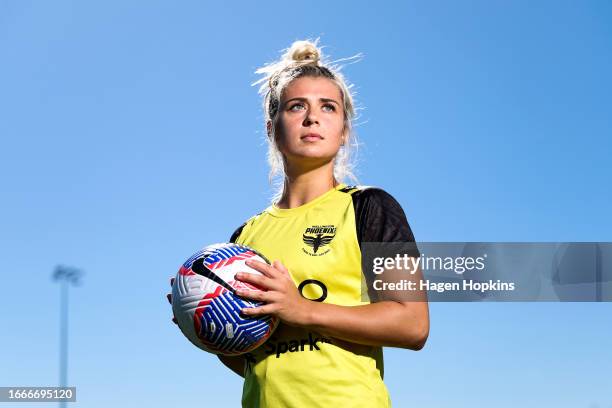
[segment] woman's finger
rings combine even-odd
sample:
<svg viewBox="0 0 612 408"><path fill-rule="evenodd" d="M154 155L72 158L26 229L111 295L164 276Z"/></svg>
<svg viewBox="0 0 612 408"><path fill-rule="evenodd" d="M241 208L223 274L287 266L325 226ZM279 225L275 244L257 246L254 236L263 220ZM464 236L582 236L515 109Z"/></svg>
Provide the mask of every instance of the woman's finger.
<svg viewBox="0 0 612 408"><path fill-rule="evenodd" d="M269 297L268 292L263 291L259 291L249 290L240 289L235 292L238 296L257 301L263 302L267 302L270 300Z"/></svg>
<svg viewBox="0 0 612 408"><path fill-rule="evenodd" d="M271 278L277 275L277 271L270 265L266 263L250 259L245 262L246 265L258 271L264 275L269 277Z"/></svg>
<svg viewBox="0 0 612 408"><path fill-rule="evenodd" d="M240 281L245 282L255 285L255 286L266 290L273 289L273 281L269 278L265 276L257 274L252 273L239 272L234 277Z"/></svg>
<svg viewBox="0 0 612 408"><path fill-rule="evenodd" d="M272 264L275 269L279 271L283 274L289 276L290 276L289 272L286 267L282 264L280 260L275 260Z"/></svg>
<svg viewBox="0 0 612 408"><path fill-rule="evenodd" d="M274 310L274 306L269 304L268 304L257 307L249 308L243 308L241 311L244 315L249 316L256 316L267 315L271 314Z"/></svg>

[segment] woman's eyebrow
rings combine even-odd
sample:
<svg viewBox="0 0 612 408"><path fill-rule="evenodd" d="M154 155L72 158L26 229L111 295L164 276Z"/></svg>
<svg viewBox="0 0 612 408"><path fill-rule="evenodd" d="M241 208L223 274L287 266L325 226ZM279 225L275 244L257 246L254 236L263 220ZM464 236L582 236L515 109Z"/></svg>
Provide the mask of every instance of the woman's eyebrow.
<svg viewBox="0 0 612 408"><path fill-rule="evenodd" d="M302 97L296 97L285 101L285 104L289 103L293 101L298 101L305 102L309 99ZM322 102L327 103L329 102L334 103L338 105L340 105L336 100L329 98L319 98L319 101Z"/></svg>

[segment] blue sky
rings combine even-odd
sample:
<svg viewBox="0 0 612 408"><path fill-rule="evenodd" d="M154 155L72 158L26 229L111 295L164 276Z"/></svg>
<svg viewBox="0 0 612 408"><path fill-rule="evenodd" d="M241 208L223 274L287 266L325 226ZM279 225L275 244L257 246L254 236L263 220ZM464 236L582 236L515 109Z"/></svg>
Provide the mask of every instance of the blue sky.
<svg viewBox="0 0 612 408"><path fill-rule="evenodd" d="M82 286L71 291L70 383L78 387L78 405L89 407L126 406L235 406L240 399L241 381L210 356L193 347L170 322L171 310L165 299L169 278L192 252L207 244L227 240L236 226L269 203L262 116L253 72L297 39L320 37L333 59L364 53L363 61L345 67L345 75L354 83L360 112L356 129L361 141L358 175L362 184L382 186L401 202L418 241L612 241L612 196L609 185L612 124L612 6L607 1L448 1L389 4L366 2L296 3L148 2L7 1L0 2L0 262L1 385L52 385L58 382L58 342L59 288L49 279L55 264L75 265L86 271ZM610 368L612 364L612 311L610 303L547 303L481 304L436 303L431 305L432 331L426 348L420 352L386 349L386 379L395 407L612 407Z"/></svg>

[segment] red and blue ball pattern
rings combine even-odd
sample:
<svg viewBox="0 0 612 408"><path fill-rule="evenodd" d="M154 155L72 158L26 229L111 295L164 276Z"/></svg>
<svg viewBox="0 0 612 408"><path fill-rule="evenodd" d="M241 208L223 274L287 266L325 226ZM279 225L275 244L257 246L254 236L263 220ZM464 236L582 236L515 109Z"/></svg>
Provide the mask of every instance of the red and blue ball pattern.
<svg viewBox="0 0 612 408"><path fill-rule="evenodd" d="M179 269L173 287L173 311L182 332L192 343L203 350L217 354L230 355L237 355L249 352L258 347L268 339L279 323L278 319L270 316L248 317L241 314L241 308L261 306L261 303L238 297L234 292L235 289L259 290L254 286L234 279L236 272L260 273L243 263L248 259L255 259L267 263L265 258L250 248L241 245L229 243L211 245L191 256Z"/></svg>

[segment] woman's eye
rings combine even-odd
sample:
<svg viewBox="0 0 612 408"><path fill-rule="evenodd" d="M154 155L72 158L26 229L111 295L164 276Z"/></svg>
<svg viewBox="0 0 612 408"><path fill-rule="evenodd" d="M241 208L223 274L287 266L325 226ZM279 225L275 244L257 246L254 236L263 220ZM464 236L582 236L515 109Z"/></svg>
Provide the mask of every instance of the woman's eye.
<svg viewBox="0 0 612 408"><path fill-rule="evenodd" d="M304 108L304 105L300 103L299 103L292 105L289 109L290 111L294 111L301 110L301 108Z"/></svg>
<svg viewBox="0 0 612 408"><path fill-rule="evenodd" d="M335 106L331 104L327 104L323 105L322 109L325 111L331 112L336 110Z"/></svg>

